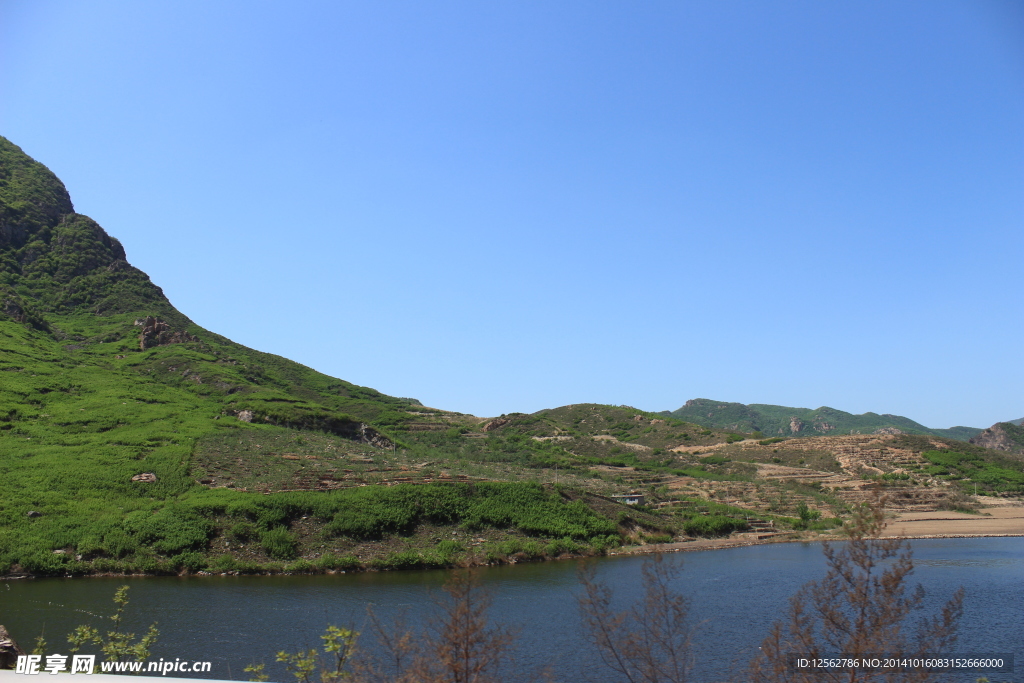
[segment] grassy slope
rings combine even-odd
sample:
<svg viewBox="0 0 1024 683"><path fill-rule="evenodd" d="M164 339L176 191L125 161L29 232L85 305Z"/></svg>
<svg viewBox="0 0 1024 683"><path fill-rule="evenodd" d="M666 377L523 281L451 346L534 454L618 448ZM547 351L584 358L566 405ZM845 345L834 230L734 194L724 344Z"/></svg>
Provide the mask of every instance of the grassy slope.
<svg viewBox="0 0 1024 683"><path fill-rule="evenodd" d="M748 432L760 431L767 436L812 436L826 434L869 434L884 428L894 428L909 434L928 434L962 440L966 440L979 433L981 429L966 427L955 427L948 429L930 429L908 418L893 415L869 413L857 415L827 407L811 409L759 404L726 403L705 399L694 399L675 411L665 411L666 415L696 423L704 426ZM803 423L802 429L795 434L791 429L791 418L796 418Z"/></svg>
<svg viewBox="0 0 1024 683"><path fill-rule="evenodd" d="M399 399L322 374L285 359L248 349L197 326L174 308L146 275L128 264L120 244L89 218L75 213L62 182L8 141L0 137L0 475L4 484L0 498L0 572L15 568L49 573L103 569L133 571L199 568L240 523L253 524L252 533L241 533L225 557L249 558L254 563L292 560L322 549L334 537L325 527L342 528L353 520L363 519L363 538L394 532L411 533L421 524L460 522L465 527L502 527L508 532L597 543L610 531L607 521L561 496L526 483L499 490L482 485L448 484L414 488L415 515L394 528L400 505L365 503L376 494L348 490L262 495L247 491L199 485L204 463L193 462L199 444L239 462L225 445L266 439L328 441L340 452L364 456L385 452L392 443L382 432L405 433L402 427L413 420L447 428L447 423L409 399ZM160 318L191 341L141 349L137 319L152 315ZM440 517L425 512L429 496L453 496L465 498ZM133 475L155 473L155 483L132 482ZM430 450L413 438L404 450ZM243 410L253 413L252 424L234 418ZM303 529L305 518L320 526Z"/></svg>
<svg viewBox="0 0 1024 683"><path fill-rule="evenodd" d="M703 449L740 440L740 435L622 406L583 404L487 420L422 406L321 374L285 359L251 350L197 326L175 309L145 274L129 265L119 244L88 218L75 214L61 182L0 137L0 481L0 572L19 569L40 573L106 571L255 570L267 568L409 567L599 550L620 540L666 539L682 532L718 534L742 527L747 511L704 500L666 514L625 508L607 499L608 494L641 487L658 500L664 480L682 476L710 482L749 481L753 466L704 454ZM141 349L137 318L157 315L189 340ZM155 473L156 483L132 482L139 473ZM235 418L252 413L252 423Z"/></svg>
<svg viewBox="0 0 1024 683"><path fill-rule="evenodd" d="M1016 445L1018 452L1024 452L1024 427L1014 422L1008 422L999 424L1011 442Z"/></svg>

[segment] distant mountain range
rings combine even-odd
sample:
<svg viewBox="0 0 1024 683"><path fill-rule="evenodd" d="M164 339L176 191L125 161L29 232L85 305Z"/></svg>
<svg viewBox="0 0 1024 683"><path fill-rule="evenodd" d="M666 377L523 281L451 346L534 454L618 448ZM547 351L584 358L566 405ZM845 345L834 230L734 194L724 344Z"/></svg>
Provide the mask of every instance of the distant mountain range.
<svg viewBox="0 0 1024 683"><path fill-rule="evenodd" d="M763 404L745 404L694 398L675 411L663 411L662 414L710 428L727 429L743 432L759 431L766 436L818 436L830 434L862 434L885 433L927 434L966 441L983 432L981 428L958 426L947 429L928 428L906 417L869 412L858 415L828 407L812 409Z"/></svg>

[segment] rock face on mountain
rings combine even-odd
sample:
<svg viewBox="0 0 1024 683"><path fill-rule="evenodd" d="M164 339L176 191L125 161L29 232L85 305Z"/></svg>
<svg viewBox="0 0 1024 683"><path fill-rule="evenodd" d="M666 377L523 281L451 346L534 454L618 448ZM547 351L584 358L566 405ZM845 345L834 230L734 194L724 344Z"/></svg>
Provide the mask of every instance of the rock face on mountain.
<svg viewBox="0 0 1024 683"><path fill-rule="evenodd" d="M134 321L136 326L142 326L143 329L139 336L139 342L140 350L145 350L152 347L178 343L193 342L199 341L198 337L183 331L172 331L169 324L157 318L151 316Z"/></svg>
<svg viewBox="0 0 1024 683"><path fill-rule="evenodd" d="M692 398L676 411L664 411L663 414L709 428L734 430L740 432L759 431L766 435L791 436L804 437L843 434L926 434L961 440L966 440L979 433L981 429L966 427L955 427L948 429L931 429L905 417L888 414L865 413L857 415L827 407L811 409L762 404L744 404Z"/></svg>
<svg viewBox="0 0 1024 683"><path fill-rule="evenodd" d="M1024 428L1011 422L997 423L970 439L970 443L987 448L1012 453L1024 454Z"/></svg>

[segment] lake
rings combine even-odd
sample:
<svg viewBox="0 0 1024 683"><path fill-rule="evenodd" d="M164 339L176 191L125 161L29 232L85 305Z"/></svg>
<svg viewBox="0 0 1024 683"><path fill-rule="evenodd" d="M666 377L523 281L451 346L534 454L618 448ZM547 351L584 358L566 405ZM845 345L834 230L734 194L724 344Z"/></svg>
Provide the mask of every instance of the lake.
<svg viewBox="0 0 1024 683"><path fill-rule="evenodd" d="M292 651L316 644L328 623L364 630L368 603L384 618L406 609L410 624L423 623L433 612L432 596L437 596L447 575L443 570L313 576L235 576L47 579L0 582L0 621L25 648L43 630L49 643L47 653L66 652L66 634L80 623L100 624L95 615L110 615L115 587L130 584L129 628L140 634L151 621L157 621L161 639L153 649L154 658L213 661L210 678L247 680L243 668L249 663L266 662L272 681L294 680L273 659L281 648ZM825 566L820 545L788 543L667 555L684 563L678 589L690 598L697 659L693 681L722 681L749 662L774 620L785 614L789 598L803 583L823 577ZM1014 652L1017 672L992 679L1021 681L1024 659L1024 538L923 539L911 541L916 567L912 583L920 583L927 590L925 613L935 613L960 585L965 588L965 610L957 652ZM514 671L523 672L555 662L556 680L612 680L581 633L576 599L580 592L576 562L566 561L483 568L478 574L493 596L492 621L520 628ZM639 595L641 557L615 557L596 560L597 578L613 587L623 606Z"/></svg>

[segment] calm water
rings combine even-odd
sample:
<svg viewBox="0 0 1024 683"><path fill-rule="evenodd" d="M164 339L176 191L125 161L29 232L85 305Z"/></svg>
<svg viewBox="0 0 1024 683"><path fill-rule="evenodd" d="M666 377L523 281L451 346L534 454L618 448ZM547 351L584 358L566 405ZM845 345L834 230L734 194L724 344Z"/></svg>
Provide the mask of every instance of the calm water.
<svg viewBox="0 0 1024 683"><path fill-rule="evenodd" d="M406 609L410 625L424 622L432 612L431 596L438 594L445 572L394 572L390 573L284 577L164 577L129 579L49 579L0 583L0 620L24 646L45 629L50 653L66 651L64 636L75 626L111 612L113 592L118 585L131 584L130 627L139 633L154 619L162 633L153 657L213 661L210 677L246 680L245 664L266 661L273 681L293 680L273 662L275 651L311 646L329 623L364 629L367 603L385 617ZM819 544L779 544L673 555L685 563L679 587L692 601L691 618L696 626L697 681L723 680L749 662L774 619L784 614L788 599L804 582L821 578L826 570ZM926 613L934 613L961 584L967 593L958 652L1014 652L1017 662L1015 674L993 676L993 680L1024 680L1024 538L980 538L912 540L916 567L914 579L927 589ZM481 576L494 595L493 620L520 628L515 670L523 671L555 662L558 680L611 680L595 663L595 654L581 637L576 601L579 590L575 562L552 562L483 569ZM606 558L598 562L598 578L612 586L624 603L638 596L641 557Z"/></svg>

